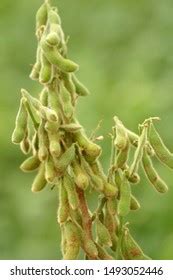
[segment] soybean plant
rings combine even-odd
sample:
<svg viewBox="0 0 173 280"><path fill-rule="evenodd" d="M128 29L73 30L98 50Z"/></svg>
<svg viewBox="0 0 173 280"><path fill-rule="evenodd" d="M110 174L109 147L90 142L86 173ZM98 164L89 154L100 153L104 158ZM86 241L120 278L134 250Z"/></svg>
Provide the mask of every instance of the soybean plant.
<svg viewBox="0 0 173 280"><path fill-rule="evenodd" d="M37 99L26 90L22 88L20 105L15 124L15 128L12 137L12 143L19 144L23 153L29 155L20 167L23 172L36 172L35 178L32 185L32 192L40 192L46 187L58 191L58 200L57 221L61 230L61 243L58 239L64 259L78 259L80 250L83 252L83 258L96 260L101 259L123 259L134 260L149 259L130 234L126 217L132 211L140 209L140 204L132 193L134 184L138 184L140 180L139 171L141 164L149 182L157 192L164 193L168 190L166 183L159 176L152 163L154 157L158 158L160 162L173 169L173 155L165 146L154 125L157 118L150 118L144 121L139 127L139 134L129 131L117 116L113 117L114 122L111 135L112 141L112 149L109 169L107 173L103 170L100 158L102 150L96 142L104 137L88 137L86 131L77 118L75 110L78 98L88 96L90 91L77 79L76 72L79 68L77 64L68 58L67 40L62 29L61 20L57 9L51 6L50 1L46 0L39 9L36 16L36 34L38 45L36 59L31 71L30 78L39 82L43 87ZM89 189L98 194L98 205L92 213L89 208L86 193ZM133 155L133 159L128 158L130 151Z"/></svg>

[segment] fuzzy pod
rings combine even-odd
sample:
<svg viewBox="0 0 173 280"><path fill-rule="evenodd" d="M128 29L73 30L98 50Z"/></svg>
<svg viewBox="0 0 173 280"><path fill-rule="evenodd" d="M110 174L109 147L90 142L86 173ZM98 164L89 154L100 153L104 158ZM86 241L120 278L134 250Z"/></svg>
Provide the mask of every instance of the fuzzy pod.
<svg viewBox="0 0 173 280"><path fill-rule="evenodd" d="M45 87L44 87L40 94L40 95L39 99L42 105L46 107L48 106L48 89Z"/></svg>
<svg viewBox="0 0 173 280"><path fill-rule="evenodd" d="M109 254L107 253L105 249L101 246L99 244L95 243L96 247L97 247L98 255L99 259L102 260L113 260L113 257Z"/></svg>
<svg viewBox="0 0 173 280"><path fill-rule="evenodd" d="M59 113L61 109L60 110L60 105L59 96L55 89L49 85L48 90L48 101L50 108L51 108L56 112L59 114Z"/></svg>
<svg viewBox="0 0 173 280"><path fill-rule="evenodd" d="M136 198L132 195L131 194L130 208L130 210L136 211L136 210L140 209L141 205L140 207L140 204Z"/></svg>
<svg viewBox="0 0 173 280"><path fill-rule="evenodd" d="M131 188L129 183L127 179L124 177L120 187L120 199L118 205L118 214L122 217L126 216L129 213L130 209L131 193Z"/></svg>
<svg viewBox="0 0 173 280"><path fill-rule="evenodd" d="M46 43L51 46L58 46L60 42L60 39L57 33L53 31L51 31L46 37Z"/></svg>
<svg viewBox="0 0 173 280"><path fill-rule="evenodd" d="M51 64L52 64L58 67L61 71L66 72L73 72L79 69L79 66L77 64L70 60L63 57L58 50L58 48L56 47L49 46L45 40L42 40L41 45L43 51L45 55Z"/></svg>
<svg viewBox="0 0 173 280"><path fill-rule="evenodd" d="M75 155L75 144L72 144L60 157L59 159L54 159L55 165L57 172L58 175L61 176L63 175L67 168L71 163L74 159Z"/></svg>
<svg viewBox="0 0 173 280"><path fill-rule="evenodd" d="M105 246L111 247L112 245L111 237L109 232L107 228L106 228L104 224L102 224L100 220L97 217L96 222L96 229L97 241L100 245Z"/></svg>
<svg viewBox="0 0 173 280"><path fill-rule="evenodd" d="M58 223L62 224L63 223L68 219L69 215L69 206L67 192L62 183L63 182L60 182L58 187L59 193L59 205L57 213L57 219Z"/></svg>
<svg viewBox="0 0 173 280"><path fill-rule="evenodd" d="M79 208L74 210L70 207L69 212L70 210L70 216L72 220L76 222L76 223L82 227L83 226L82 217L81 213Z"/></svg>
<svg viewBox="0 0 173 280"><path fill-rule="evenodd" d="M39 161L38 156L32 156L28 158L21 164L20 169L24 172L31 172L37 169L40 165L40 159Z"/></svg>
<svg viewBox="0 0 173 280"><path fill-rule="evenodd" d="M111 238L112 244L111 250L115 252L117 251L118 242L118 238L115 232L111 234Z"/></svg>
<svg viewBox="0 0 173 280"><path fill-rule="evenodd" d="M72 94L74 94L76 90L75 86L72 80L72 74L70 73L66 73L62 72L61 74L62 80L63 78L64 85L68 91Z"/></svg>
<svg viewBox="0 0 173 280"><path fill-rule="evenodd" d="M116 168L120 168L123 169L126 164L128 160L129 154L129 147L130 149L129 141L127 141L126 147L123 149L119 150L119 151L116 158L115 162L115 166Z"/></svg>
<svg viewBox="0 0 173 280"><path fill-rule="evenodd" d="M147 137L148 127L146 126L144 126L141 133L139 140L138 146L135 152L133 161L129 169L129 177L130 177L135 173L138 171L140 161L142 160L143 152L145 146L147 141Z"/></svg>
<svg viewBox="0 0 173 280"><path fill-rule="evenodd" d="M25 137L26 133L27 133L28 115L24 102L24 101L23 97L20 102L20 104L16 119L15 124L15 128L12 135L12 142L15 144L20 144Z"/></svg>
<svg viewBox="0 0 173 280"><path fill-rule="evenodd" d="M39 77L39 82L42 84L47 84L51 82L53 77L53 68L51 64L47 59L43 53L41 53L41 67Z"/></svg>
<svg viewBox="0 0 173 280"><path fill-rule="evenodd" d="M128 143L128 137L126 129L122 123L118 118L118 116L117 118L115 115L114 120L116 127L116 137L114 143L114 144L117 148L119 150L123 150L127 147Z"/></svg>
<svg viewBox="0 0 173 280"><path fill-rule="evenodd" d="M45 178L45 164L43 163L42 162L39 168L38 172L33 182L31 190L35 193L40 191L45 188L45 187L47 183L46 179Z"/></svg>
<svg viewBox="0 0 173 280"><path fill-rule="evenodd" d="M108 198L106 202L108 210L112 215L115 215L117 212L117 208L118 202L116 198L115 197L111 198L113 197L109 198Z"/></svg>
<svg viewBox="0 0 173 280"><path fill-rule="evenodd" d="M83 130L80 131L74 134L74 139L84 151L84 154L88 162L92 162L94 161L100 156L101 152L101 147L96 144L90 140L88 138L85 134Z"/></svg>
<svg viewBox="0 0 173 280"><path fill-rule="evenodd" d="M61 152L61 147L60 143L59 134L48 133L49 141L49 149L52 156L58 158L60 156Z"/></svg>
<svg viewBox="0 0 173 280"><path fill-rule="evenodd" d="M114 173L114 181L116 185L117 186L119 191L120 191L120 189L122 181L122 177L120 172L121 171L116 169Z"/></svg>
<svg viewBox="0 0 173 280"><path fill-rule="evenodd" d="M90 93L88 89L80 82L74 74L72 74L72 80L74 84L76 93L80 96L86 96L90 95Z"/></svg>
<svg viewBox="0 0 173 280"><path fill-rule="evenodd" d="M129 174L129 170L125 170L125 173L126 177L130 183L134 184L138 184L140 181L140 177L138 173L134 173L131 175Z"/></svg>
<svg viewBox="0 0 173 280"><path fill-rule="evenodd" d="M38 141L39 139L38 148L38 156L40 161L45 161L47 159L48 155L48 147L49 143L48 142L48 138L47 133L45 129L45 123L46 122L42 121L41 122L38 129Z"/></svg>
<svg viewBox="0 0 173 280"><path fill-rule="evenodd" d="M54 163L51 157L50 157L46 160L45 165L45 177L48 183L53 184L56 180L56 170L54 164Z"/></svg>
<svg viewBox="0 0 173 280"><path fill-rule="evenodd" d="M85 235L85 232L82 237L83 245L82 245L84 250L88 256L92 259L97 259L98 255L98 251L96 246L94 242Z"/></svg>
<svg viewBox="0 0 173 280"><path fill-rule="evenodd" d="M58 14L55 10L51 9L49 9L48 16L48 20L51 27L51 24L56 24L61 25L61 20Z"/></svg>
<svg viewBox="0 0 173 280"><path fill-rule="evenodd" d="M83 190L86 190L87 189L89 185L89 181L88 177L86 173L80 164L75 160L72 164L73 170L75 176L74 177L75 183L78 187L79 188Z"/></svg>
<svg viewBox="0 0 173 280"><path fill-rule="evenodd" d="M24 139L22 141L20 144L20 147L22 152L27 155L30 151L31 149L31 143L29 137L29 129L27 128Z"/></svg>
<svg viewBox="0 0 173 280"><path fill-rule="evenodd" d="M116 185L111 183L105 182L104 186L104 190L103 191L105 195L105 196L109 198L110 197L117 197L118 195L118 189Z"/></svg>
<svg viewBox="0 0 173 280"><path fill-rule="evenodd" d="M39 44L37 48L36 60L35 64L33 66L29 77L33 80L39 80L39 78L41 67L41 49Z"/></svg>
<svg viewBox="0 0 173 280"><path fill-rule="evenodd" d="M77 195L74 182L73 180L68 173L66 173L63 178L63 185L67 192L68 200L70 207L74 210L76 210L79 206L78 196Z"/></svg>
<svg viewBox="0 0 173 280"><path fill-rule="evenodd" d="M129 260L149 260L150 258L144 254L142 250L133 238L130 233L128 229L126 227L123 232L121 246L121 251L124 259Z"/></svg>
<svg viewBox="0 0 173 280"><path fill-rule="evenodd" d="M60 228L61 230L61 250L63 257L65 255L67 247L67 240L65 235L64 224L61 224Z"/></svg>
<svg viewBox="0 0 173 280"><path fill-rule="evenodd" d="M80 236L78 230L78 229L74 223L70 220L64 224L64 233L67 241L66 250L66 251L63 257L64 260L73 260L77 259L80 249Z"/></svg>
<svg viewBox="0 0 173 280"><path fill-rule="evenodd" d="M74 108L72 104L72 101L70 92L66 89L62 83L61 82L60 91L60 101L63 111L64 114L67 119L71 119L74 113Z"/></svg>
<svg viewBox="0 0 173 280"><path fill-rule="evenodd" d="M117 228L116 221L114 216L109 210L107 206L108 205L105 205L104 210L104 224L108 230L111 236L114 232L115 232Z"/></svg>
<svg viewBox="0 0 173 280"><path fill-rule="evenodd" d="M144 152L142 160L144 170L147 177L149 181L155 189L157 191L160 193L166 193L168 190L168 188L165 182L161 179L159 175L155 169L152 163L152 161L151 159L147 154L145 149Z"/></svg>
<svg viewBox="0 0 173 280"><path fill-rule="evenodd" d="M153 124L150 125L149 138L150 142L154 150L157 157L160 161L160 162L164 164L168 167L172 169L173 169L173 155L168 149L165 145L160 136L155 128Z"/></svg>
<svg viewBox="0 0 173 280"><path fill-rule="evenodd" d="M47 15L48 17L47 8L47 4L45 3L44 2L38 10L36 14L36 30L38 30L41 26L46 25L47 21Z"/></svg>
<svg viewBox="0 0 173 280"><path fill-rule="evenodd" d="M75 123L72 123L68 124L60 125L60 129L64 130L66 132L71 133L75 133L82 129L83 128L79 125Z"/></svg>
<svg viewBox="0 0 173 280"><path fill-rule="evenodd" d="M31 146L33 155L36 156L38 155L39 142L38 137L38 133L36 130L31 141Z"/></svg>

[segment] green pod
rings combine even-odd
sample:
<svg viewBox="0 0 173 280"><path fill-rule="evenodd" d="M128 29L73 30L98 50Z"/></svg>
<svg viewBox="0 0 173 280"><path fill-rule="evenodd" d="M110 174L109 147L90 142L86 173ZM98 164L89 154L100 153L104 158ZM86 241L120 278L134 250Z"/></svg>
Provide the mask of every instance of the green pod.
<svg viewBox="0 0 173 280"><path fill-rule="evenodd" d="M70 220L64 224L64 232L67 242L65 255L63 257L64 260L73 260L77 259L80 249L80 235L78 231L78 229L74 223Z"/></svg>
<svg viewBox="0 0 173 280"><path fill-rule="evenodd" d="M72 74L72 80L75 86L76 92L79 96L86 96L90 95L90 93L88 89L80 82L74 74Z"/></svg>
<svg viewBox="0 0 173 280"><path fill-rule="evenodd" d="M72 144L61 156L59 159L54 159L55 163L55 165L57 172L58 175L61 176L63 175L67 168L71 163L74 159L75 155L75 144Z"/></svg>
<svg viewBox="0 0 173 280"><path fill-rule="evenodd" d="M48 121L51 122L57 122L58 120L58 116L55 111L49 108L44 106L40 106L39 110L41 114L42 118L43 118Z"/></svg>
<svg viewBox="0 0 173 280"><path fill-rule="evenodd" d="M61 74L62 80L63 78L64 85L68 91L72 94L74 94L76 90L76 89L72 80L72 76L71 75L73 74L67 73L62 72Z"/></svg>
<svg viewBox="0 0 173 280"><path fill-rule="evenodd" d="M115 183L118 188L119 192L120 191L121 183L122 183L122 179L121 175L120 170L115 170L114 175L114 179Z"/></svg>
<svg viewBox="0 0 173 280"><path fill-rule="evenodd" d="M66 72L73 72L79 69L79 66L75 63L72 61L68 59L65 59L59 52L57 47L55 47L49 46L45 40L42 40L41 46L44 53L47 58L51 64L52 64L58 67L61 71Z"/></svg>
<svg viewBox="0 0 173 280"><path fill-rule="evenodd" d="M131 166L130 165L129 172L129 177L130 177L135 173L138 171L140 161L142 160L143 152L145 146L147 141L147 138L148 126L144 126L141 134L139 140L138 146L136 150L134 155L134 159Z"/></svg>
<svg viewBox="0 0 173 280"><path fill-rule="evenodd" d="M24 138L20 144L21 151L25 154L27 155L30 151L31 149L31 143L29 137L29 131L27 127L26 133Z"/></svg>
<svg viewBox="0 0 173 280"><path fill-rule="evenodd" d="M131 188L129 183L127 179L124 176L122 183L120 187L120 199L118 205L118 214L123 217L127 215L129 213L130 209L131 193Z"/></svg>
<svg viewBox="0 0 173 280"><path fill-rule="evenodd" d="M49 148L50 152L53 157L59 157L61 153L61 147L60 143L59 134L48 133L49 141Z"/></svg>
<svg viewBox="0 0 173 280"><path fill-rule="evenodd" d="M117 118L115 115L114 120L116 127L116 137L114 143L114 144L117 148L119 150L123 150L127 147L128 143L128 137L126 129L122 123L118 118L118 116Z"/></svg>
<svg viewBox="0 0 173 280"><path fill-rule="evenodd" d="M75 133L79 131L79 129L80 131L82 127L79 125L75 123L72 123L68 124L60 125L60 129L64 130L66 132L71 133Z"/></svg>
<svg viewBox="0 0 173 280"><path fill-rule="evenodd" d="M63 223L68 219L69 215L69 206L68 201L67 192L63 185L62 186L62 182L60 182L59 186L58 190L59 188L59 205L57 215L57 219L58 223L62 224Z"/></svg>
<svg viewBox="0 0 173 280"><path fill-rule="evenodd" d="M59 113L61 109L60 110L60 105L59 96L53 87L49 86L48 89L48 100L50 108L51 108L56 112L59 114Z"/></svg>
<svg viewBox="0 0 173 280"><path fill-rule="evenodd" d="M157 191L160 193L166 193L168 190L168 188L165 182L161 179L159 175L156 171L149 156L147 154L145 149L144 152L142 160L144 170L147 177L149 181L155 189Z"/></svg>
<svg viewBox="0 0 173 280"><path fill-rule="evenodd" d="M44 87L40 94L40 97L39 98L42 105L46 107L48 106L48 89L45 87Z"/></svg>
<svg viewBox="0 0 173 280"><path fill-rule="evenodd" d="M117 158L116 156L115 167L117 168L121 168L123 169L128 159L129 155L129 143L127 140L127 144L125 148L120 150L118 153Z"/></svg>
<svg viewBox="0 0 173 280"><path fill-rule="evenodd" d="M61 228L60 226L61 230L61 250L63 257L65 255L67 247L67 240L65 236L64 224L61 224Z"/></svg>
<svg viewBox="0 0 173 280"><path fill-rule="evenodd" d="M46 186L47 182L45 178L45 165L46 164L42 163L39 168L38 172L34 180L32 185L32 189L31 189L33 193L41 191Z"/></svg>
<svg viewBox="0 0 173 280"><path fill-rule="evenodd" d="M129 175L129 171L127 170L126 169L125 174L129 182L133 184L138 184L140 181L140 176L136 173L131 174L133 175Z"/></svg>
<svg viewBox="0 0 173 280"><path fill-rule="evenodd" d="M95 175L96 175L103 179L104 182L105 180L106 182L107 178L101 165L99 161L100 160L95 160L94 162L90 163L90 165Z"/></svg>
<svg viewBox="0 0 173 280"><path fill-rule="evenodd" d="M30 95L29 92L24 89L21 89L21 94L22 92L23 97L25 97L30 104L38 111L39 111L41 106L42 106L39 100L38 100Z"/></svg>
<svg viewBox="0 0 173 280"><path fill-rule="evenodd" d="M35 132L32 139L31 144L32 152L34 156L37 156L38 152L39 147L38 149L39 145L38 134L36 130Z"/></svg>
<svg viewBox="0 0 173 280"><path fill-rule="evenodd" d="M56 178L56 170L54 164L54 163L51 157L48 157L50 158L46 160L45 165L45 177L47 181L47 182L51 184L55 182Z"/></svg>
<svg viewBox="0 0 173 280"><path fill-rule="evenodd" d="M31 72L29 77L33 80L38 80L39 78L41 67L41 49L39 45L38 44L37 50L36 61L32 68Z"/></svg>
<svg viewBox="0 0 173 280"><path fill-rule="evenodd" d="M131 194L130 208L130 210L135 210L133 211L140 209L140 204L136 198L132 195Z"/></svg>
<svg viewBox="0 0 173 280"><path fill-rule="evenodd" d="M102 260L113 260L113 257L107 253L105 249L100 246L99 244L95 243L96 247L97 247L98 255L99 259Z"/></svg>
<svg viewBox="0 0 173 280"><path fill-rule="evenodd" d="M83 248L87 255L92 259L97 259L98 255L98 251L96 246L92 240L88 238L84 233L83 236Z"/></svg>
<svg viewBox="0 0 173 280"><path fill-rule="evenodd" d="M118 203L116 198L115 197L111 198L113 197L109 198L108 198L106 202L108 210L112 215L115 215L117 212L117 207Z"/></svg>
<svg viewBox="0 0 173 280"><path fill-rule="evenodd" d="M28 115L27 112L24 102L24 101L23 97L20 102L20 104L16 119L15 124L15 128L12 135L12 142L15 144L20 144L25 137L25 136L27 132Z"/></svg>
<svg viewBox="0 0 173 280"><path fill-rule="evenodd" d="M84 150L84 154L86 157L87 161L92 162L94 161L100 156L101 152L101 147L89 140L85 134L83 130L80 131L74 134L74 140L78 142L79 146Z"/></svg>
<svg viewBox="0 0 173 280"><path fill-rule="evenodd" d="M107 206L107 204L105 204L104 211L104 224L108 230L111 236L112 236L113 232L114 234L117 228L116 222L115 218L113 214L109 212L109 210Z"/></svg>
<svg viewBox="0 0 173 280"><path fill-rule="evenodd" d="M76 222L76 223L82 227L83 226L82 217L81 213L79 208L74 210L71 208L69 209L70 213L70 216L72 220Z"/></svg>
<svg viewBox="0 0 173 280"><path fill-rule="evenodd" d="M62 83L61 82L60 91L60 100L63 111L64 114L67 119L71 119L74 113L74 108L73 108L71 96L67 89L66 89Z"/></svg>
<svg viewBox="0 0 173 280"><path fill-rule="evenodd" d="M107 228L106 228L104 224L103 225L97 217L96 222L96 229L97 241L100 245L105 246L111 247L112 245L111 237L109 232Z"/></svg>
<svg viewBox="0 0 173 280"><path fill-rule="evenodd" d="M117 197L118 195L118 189L116 185L111 183L105 182L104 186L104 190L103 191L106 197Z"/></svg>
<svg viewBox="0 0 173 280"><path fill-rule="evenodd" d="M47 59L44 55L45 54L41 53L41 66L39 78L39 82L42 84L47 84L51 82L53 77L53 68L49 61Z"/></svg>
<svg viewBox="0 0 173 280"><path fill-rule="evenodd" d="M38 129L38 141L39 139L38 148L38 157L40 161L45 161L47 159L48 155L48 138L47 134L45 130L45 123L46 122L42 121L41 122Z"/></svg>
<svg viewBox="0 0 173 280"><path fill-rule="evenodd" d="M24 172L31 172L37 169L40 165L40 159L39 161L38 156L32 156L28 158L21 164L20 169Z"/></svg>
<svg viewBox="0 0 173 280"><path fill-rule="evenodd" d="M48 17L47 10L47 5L45 2L44 5L43 3L37 12L36 17L36 30L38 30L41 26L46 25L47 21L47 15Z"/></svg>
<svg viewBox="0 0 173 280"><path fill-rule="evenodd" d="M128 229L126 227L123 232L121 248L122 254L124 258L124 259L131 260L150 260L150 258L144 254L142 250L136 242L132 237Z"/></svg>
<svg viewBox="0 0 173 280"><path fill-rule="evenodd" d="M80 189L85 190L88 188L89 184L89 180L87 175L85 171L84 173L84 170L77 161L73 161L72 167L73 165L73 171L75 176L74 177L75 183Z"/></svg>
<svg viewBox="0 0 173 280"><path fill-rule="evenodd" d="M112 245L111 250L115 252L117 251L118 242L118 238L115 232L111 234Z"/></svg>
<svg viewBox="0 0 173 280"><path fill-rule="evenodd" d="M60 39L57 33L53 31L47 35L46 38L46 43L51 46L58 46L60 42Z"/></svg>
<svg viewBox="0 0 173 280"><path fill-rule="evenodd" d="M48 15L48 19L50 26L52 24L56 24L61 25L61 20L58 14L55 10L51 9L49 9Z"/></svg>
<svg viewBox="0 0 173 280"><path fill-rule="evenodd" d="M68 173L66 173L63 178L63 185L67 192L68 200L70 207L74 210L76 210L79 206L78 196L77 195L74 182L71 177L70 177Z"/></svg>
<svg viewBox="0 0 173 280"><path fill-rule="evenodd" d="M152 146L154 150L157 157L160 161L161 162L170 168L173 169L173 155L168 149L165 145L161 138L160 137L153 124L151 124L150 127L149 139Z"/></svg>

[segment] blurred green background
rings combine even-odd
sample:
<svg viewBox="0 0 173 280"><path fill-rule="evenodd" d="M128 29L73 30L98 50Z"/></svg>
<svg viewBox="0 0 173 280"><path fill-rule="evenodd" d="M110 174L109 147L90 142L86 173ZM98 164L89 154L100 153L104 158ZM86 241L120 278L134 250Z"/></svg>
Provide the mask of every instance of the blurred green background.
<svg viewBox="0 0 173 280"><path fill-rule="evenodd" d="M69 48L69 56L80 65L79 76L92 92L91 96L79 100L78 113L81 122L90 134L100 120L104 120L100 132L104 137L102 160L105 167L108 167L110 151L110 140L107 135L111 129L113 115L118 115L125 125L136 132L139 124L148 116L159 116L162 120L158 126L160 132L169 147L173 149L173 19L172 15L173 1L169 0L112 0L106 1L94 0L90 1L68 0L53 0L54 4L58 6L66 35L70 35ZM18 147L11 144L11 134L14 127L14 122L20 99L20 88L24 87L32 93L37 94L40 88L38 84L30 80L28 76L30 72L31 66L35 59L36 45L36 39L34 35L35 19L35 14L42 2L41 0L32 0L28 1L18 0L0 0L0 150L0 173L0 259L61 259L59 229L56 223L57 196L55 191L46 190L38 195L33 195L30 191L33 175L26 175L19 170L19 166L24 158ZM162 196L156 193L146 180L142 179L140 186L134 188L134 192L141 202L141 210L130 215L131 228L134 235L145 251L149 255L154 259L173 259L173 172L161 166L156 160L155 164L162 176L170 187L168 194ZM94 201L91 196L92 205L94 208Z"/></svg>

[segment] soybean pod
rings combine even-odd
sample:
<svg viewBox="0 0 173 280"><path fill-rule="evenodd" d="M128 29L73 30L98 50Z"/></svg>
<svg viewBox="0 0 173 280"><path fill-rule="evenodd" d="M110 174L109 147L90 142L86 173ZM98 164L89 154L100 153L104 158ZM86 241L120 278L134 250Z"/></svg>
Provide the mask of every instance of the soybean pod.
<svg viewBox="0 0 173 280"><path fill-rule="evenodd" d="M161 193L164 193L168 191L168 188L166 184L160 177L154 167L152 163L152 161L148 155L147 154L145 149L144 152L142 160L144 170L147 177L150 183L154 186L155 190Z"/></svg>
<svg viewBox="0 0 173 280"><path fill-rule="evenodd" d="M160 137L153 124L151 122L149 134L149 139L152 146L158 159L160 160L160 162L164 164L170 168L173 169L173 155L168 149L165 145L161 138Z"/></svg>

